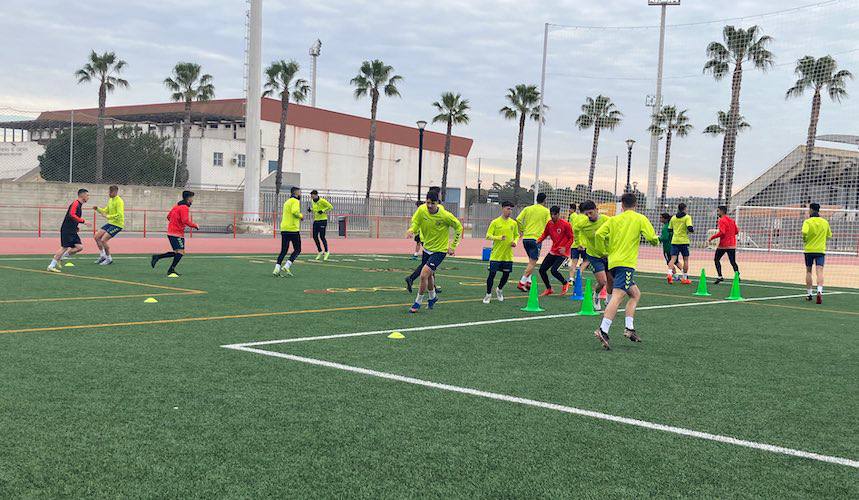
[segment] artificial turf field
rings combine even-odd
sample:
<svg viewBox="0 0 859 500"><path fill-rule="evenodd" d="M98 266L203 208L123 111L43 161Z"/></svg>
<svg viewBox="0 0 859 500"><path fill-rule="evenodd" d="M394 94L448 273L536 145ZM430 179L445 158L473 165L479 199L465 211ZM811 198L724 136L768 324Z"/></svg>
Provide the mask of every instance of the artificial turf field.
<svg viewBox="0 0 859 500"><path fill-rule="evenodd" d="M119 256L111 266L98 266L82 256L60 276L44 272L45 257L0 258L0 434L0 498L19 497L549 497L644 496L858 498L859 494L859 296L848 290L830 290L821 306L805 302L801 286L744 282L745 302L725 302L727 285L711 286L712 298L693 297L694 288L643 275L637 280L645 293L635 323L645 342L635 345L623 339L621 315L612 331L613 351L604 352L592 334L599 318L572 316L580 304L556 296L542 299L543 313L522 313L525 298L511 280L504 303L482 304L485 264L448 257L439 272L441 299L434 310L406 314L414 296L403 291L402 278L415 264L405 256L335 256L326 264L301 258L291 278L272 278L271 256L188 256L181 262L179 279L164 278L165 265L153 272L146 256ZM821 455L809 458L682 434L690 430ZM319 336L333 338L251 345L247 343ZM401 341L386 338L395 329L407 337Z"/></svg>

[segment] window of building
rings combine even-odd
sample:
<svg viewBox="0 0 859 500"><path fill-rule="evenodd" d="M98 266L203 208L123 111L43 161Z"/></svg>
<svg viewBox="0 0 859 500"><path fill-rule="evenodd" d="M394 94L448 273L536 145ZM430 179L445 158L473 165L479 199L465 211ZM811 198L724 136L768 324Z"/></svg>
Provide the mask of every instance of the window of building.
<svg viewBox="0 0 859 500"><path fill-rule="evenodd" d="M240 168L245 168L246 166L246 155L244 154L238 154L237 157L237 167Z"/></svg>
<svg viewBox="0 0 859 500"><path fill-rule="evenodd" d="M276 171L277 169L277 161L275 160L269 160L268 163L268 172L271 173Z"/></svg>
<svg viewBox="0 0 859 500"><path fill-rule="evenodd" d="M218 122L210 122L209 124L209 128L214 129L218 129L219 125Z"/></svg>
<svg viewBox="0 0 859 500"><path fill-rule="evenodd" d="M213 166L219 167L223 166L223 153L221 152L214 152L213 155Z"/></svg>

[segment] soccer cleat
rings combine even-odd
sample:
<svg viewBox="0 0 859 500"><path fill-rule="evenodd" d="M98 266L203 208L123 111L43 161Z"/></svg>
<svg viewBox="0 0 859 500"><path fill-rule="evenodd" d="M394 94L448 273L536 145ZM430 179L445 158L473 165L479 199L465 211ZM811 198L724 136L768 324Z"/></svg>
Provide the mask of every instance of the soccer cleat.
<svg viewBox="0 0 859 500"><path fill-rule="evenodd" d="M421 306L421 304L417 302L415 302L409 310L410 313L417 313Z"/></svg>
<svg viewBox="0 0 859 500"><path fill-rule="evenodd" d="M112 258L108 258L103 260L98 264L103 266L105 265L109 265L113 262Z"/></svg>
<svg viewBox="0 0 859 500"><path fill-rule="evenodd" d="M59 268L55 267L48 267L47 270L48 271L56 273L60 273L62 272ZM810 301L810 297L809 295L809 299Z"/></svg>
<svg viewBox="0 0 859 500"><path fill-rule="evenodd" d="M807 301L812 301L813 299L812 295L810 294L808 294L806 298Z"/></svg>
<svg viewBox="0 0 859 500"><path fill-rule="evenodd" d="M816 303L818 304L822 304L822 293L820 292L818 292L816 296Z"/></svg>
<svg viewBox="0 0 859 500"><path fill-rule="evenodd" d="M531 281L527 282L525 284L526 291L530 291L532 285Z"/></svg>
<svg viewBox="0 0 859 500"><path fill-rule="evenodd" d="M413 279L409 276L405 278L406 286L406 288L409 293L413 293L413 285L414 279Z"/></svg>
<svg viewBox="0 0 859 500"><path fill-rule="evenodd" d="M433 309L434 306L438 300L439 300L437 296L435 298L427 299L428 309Z"/></svg>
<svg viewBox="0 0 859 500"><path fill-rule="evenodd" d="M674 283L674 279L673 275L669 273L666 278L668 284L672 284Z"/></svg>
<svg viewBox="0 0 859 500"><path fill-rule="evenodd" d="M411 257L411 260L417 260L418 256L415 254L414 253Z"/></svg>
<svg viewBox="0 0 859 500"><path fill-rule="evenodd" d="M101 264L107 258L104 256L100 256L95 262L95 264Z"/></svg>
<svg viewBox="0 0 859 500"><path fill-rule="evenodd" d="M564 284L561 291L561 295L566 295L569 290L570 286L570 283L568 282Z"/></svg>
<svg viewBox="0 0 859 500"><path fill-rule="evenodd" d="M601 343L605 350L610 350L609 337L607 333L602 331L600 327L594 333L594 335Z"/></svg>
<svg viewBox="0 0 859 500"><path fill-rule="evenodd" d="M723 282L724 280L724 278L720 276L716 278L713 284L716 285L717 285Z"/></svg>
<svg viewBox="0 0 859 500"><path fill-rule="evenodd" d="M436 286L435 289L436 294L440 294L442 293L442 289L440 287Z"/></svg>
<svg viewBox="0 0 859 500"><path fill-rule="evenodd" d="M501 289L496 289L496 295L497 299L499 302L503 302L504 301L504 297L503 293Z"/></svg>
<svg viewBox="0 0 859 500"><path fill-rule="evenodd" d="M281 275L282 277L284 272L286 275L291 277L294 276L290 268L283 267L281 270Z"/></svg>
<svg viewBox="0 0 859 500"><path fill-rule="evenodd" d="M517 289L521 291L526 292L528 291L524 283L520 281L517 286Z"/></svg>
<svg viewBox="0 0 859 500"><path fill-rule="evenodd" d="M624 332L624 336L633 342L641 342L641 338L639 337L634 329L630 329L626 328Z"/></svg>
<svg viewBox="0 0 859 500"><path fill-rule="evenodd" d="M272 273L272 276L275 277L280 277L280 268L276 266Z"/></svg>
<svg viewBox="0 0 859 500"><path fill-rule="evenodd" d="M491 294L487 293L483 299L483 303L485 304L489 304L491 300Z"/></svg>
<svg viewBox="0 0 859 500"><path fill-rule="evenodd" d="M687 278L681 280L681 284L688 285L692 284L692 281Z"/></svg>
<svg viewBox="0 0 859 500"><path fill-rule="evenodd" d="M321 259L323 255L323 252L318 252L314 260L318 260L317 261Z"/></svg>
<svg viewBox="0 0 859 500"><path fill-rule="evenodd" d="M323 260L326 261L328 261L329 260L330 252L326 251L327 252L324 252Z"/></svg>
<svg viewBox="0 0 859 500"><path fill-rule="evenodd" d="M554 293L553 289L550 288L545 290L539 294L540 297L544 297L549 296L554 294Z"/></svg>
<svg viewBox="0 0 859 500"><path fill-rule="evenodd" d="M158 261L159 260L157 255L152 255L150 263L152 268L156 268L155 267Z"/></svg>

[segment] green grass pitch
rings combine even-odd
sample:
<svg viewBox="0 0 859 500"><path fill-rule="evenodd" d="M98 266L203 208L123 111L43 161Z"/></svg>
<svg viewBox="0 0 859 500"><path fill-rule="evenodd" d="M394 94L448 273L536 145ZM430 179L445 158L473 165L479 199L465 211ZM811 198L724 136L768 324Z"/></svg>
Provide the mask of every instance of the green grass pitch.
<svg viewBox="0 0 859 500"><path fill-rule="evenodd" d="M622 316L612 330L613 351L603 352L592 334L599 318L575 316L486 323L480 322L576 313L580 304L558 296L541 299L545 313L523 313L524 295L514 285L524 266L517 264L503 303L482 304L485 264L448 257L438 274L443 293L435 310L406 314L414 295L404 292L402 278L415 264L405 256L335 256L326 264L301 258L291 278L272 278L271 256L188 256L181 262L181 279L166 279L164 266L153 272L145 256L119 256L111 266L98 266L81 257L60 276L42 272L47 260L34 257L0 258L0 435L0 498L23 497L571 497L859 497L859 339L859 294L832 289L821 306L805 302L801 286L746 283L742 294L750 301L706 304L728 296L729 285L711 286L712 298L693 297L695 286L669 285L654 275L638 277L644 296L635 324L645 341L635 345L622 338ZM850 463L831 463L633 425L344 370L343 366L569 407L845 459ZM262 354L221 347L225 345L375 331L383 333L261 345ZM279 354L337 364L330 366L285 359ZM388 340L387 331L404 331L405 340ZM437 325L479 323L442 328Z"/></svg>

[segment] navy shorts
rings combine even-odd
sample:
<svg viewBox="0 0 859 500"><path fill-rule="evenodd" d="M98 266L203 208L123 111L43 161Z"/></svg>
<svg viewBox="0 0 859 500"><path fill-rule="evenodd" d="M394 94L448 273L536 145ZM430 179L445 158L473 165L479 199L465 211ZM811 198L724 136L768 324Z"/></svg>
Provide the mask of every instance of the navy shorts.
<svg viewBox="0 0 859 500"><path fill-rule="evenodd" d="M61 244L62 248L71 248L82 244L79 234L76 232L74 233L68 232L66 233L61 233Z"/></svg>
<svg viewBox="0 0 859 500"><path fill-rule="evenodd" d="M608 266L607 257L600 258L585 254L584 258L585 257L588 261L593 273L602 272L606 271Z"/></svg>
<svg viewBox="0 0 859 500"><path fill-rule="evenodd" d="M663 249L663 255L666 263L669 263L671 258L671 254L670 250L667 250Z"/></svg>
<svg viewBox="0 0 859 500"><path fill-rule="evenodd" d="M168 234L168 239L170 243L171 247L174 251L185 250L185 238L183 237L169 236Z"/></svg>
<svg viewBox="0 0 859 500"><path fill-rule="evenodd" d="M580 251L577 247L572 247L571 250L570 258L572 262L577 262L580 257L584 257L584 251Z"/></svg>
<svg viewBox="0 0 859 500"><path fill-rule="evenodd" d="M491 272L496 272L500 271L506 273L512 272L513 268L513 261L490 261L489 263L488 270Z"/></svg>
<svg viewBox="0 0 859 500"><path fill-rule="evenodd" d="M618 266L610 270L613 278L613 288L628 291L632 286L636 285L635 280L635 269L627 267Z"/></svg>
<svg viewBox="0 0 859 500"><path fill-rule="evenodd" d="M438 267L442 262L447 255L447 252L434 252L427 254L425 251L425 259L426 257L425 265L429 267L432 271L436 271Z"/></svg>
<svg viewBox="0 0 859 500"><path fill-rule="evenodd" d="M689 252L689 244L672 244L671 249L671 256L681 255L684 257L689 257L690 253Z"/></svg>
<svg viewBox="0 0 859 500"><path fill-rule="evenodd" d="M100 228L103 230L112 237L115 237L118 233L122 231L123 228L110 224L106 224Z"/></svg>
<svg viewBox="0 0 859 500"><path fill-rule="evenodd" d="M541 244L537 243L536 239L523 239L522 241L526 254L530 260L538 260L540 255L541 249Z"/></svg>
<svg viewBox="0 0 859 500"><path fill-rule="evenodd" d="M808 269L811 269L812 265L815 265L819 267L824 267L825 263L825 254L821 253L805 253L804 256L805 260L805 264Z"/></svg>

